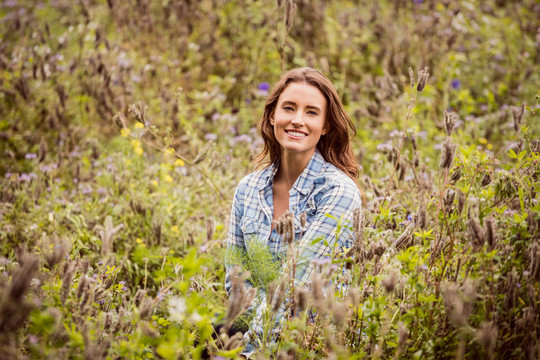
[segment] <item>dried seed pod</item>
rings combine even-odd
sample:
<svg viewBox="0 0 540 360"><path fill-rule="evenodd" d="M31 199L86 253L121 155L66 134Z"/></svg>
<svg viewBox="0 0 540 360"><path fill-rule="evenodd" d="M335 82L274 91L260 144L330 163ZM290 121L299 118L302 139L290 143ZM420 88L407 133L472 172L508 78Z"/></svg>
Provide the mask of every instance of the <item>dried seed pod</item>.
<svg viewBox="0 0 540 360"><path fill-rule="evenodd" d="M457 208L459 215L462 212L465 204L465 196L461 190L459 189L457 189L458 199L458 208Z"/></svg>
<svg viewBox="0 0 540 360"><path fill-rule="evenodd" d="M309 295L308 291L304 288L301 288L296 290L295 298L297 306L297 313L299 313L307 309L309 300Z"/></svg>
<svg viewBox="0 0 540 360"><path fill-rule="evenodd" d="M450 188L446 190L445 195L443 199L445 209L446 213L450 213L452 209L454 202L455 196L455 192L451 189Z"/></svg>
<svg viewBox="0 0 540 360"><path fill-rule="evenodd" d="M398 275L396 271L392 271L382 282L383 286L385 289L387 293L391 293L394 290L398 280Z"/></svg>
<svg viewBox="0 0 540 360"><path fill-rule="evenodd" d="M152 299L148 298L145 298L139 307L139 316L141 320L144 320L148 318L152 315L153 311L153 303Z"/></svg>
<svg viewBox="0 0 540 360"><path fill-rule="evenodd" d="M474 247L477 248L481 247L484 243L484 236L482 227L481 227L477 218L470 218L467 222L467 227L470 239Z"/></svg>
<svg viewBox="0 0 540 360"><path fill-rule="evenodd" d="M488 244L490 250L492 250L495 248L497 239L496 238L497 234L496 233L496 225L495 221L496 220L491 217L484 219L484 231L485 239Z"/></svg>
<svg viewBox="0 0 540 360"><path fill-rule="evenodd" d="M427 66L423 68L425 69L420 70L418 74L417 89L418 92L422 92L426 85L429 77L430 75L428 71L428 67Z"/></svg>
<svg viewBox="0 0 540 360"><path fill-rule="evenodd" d="M403 322L399 322L398 325L398 353L403 353L406 348L407 343L409 334L407 329Z"/></svg>
<svg viewBox="0 0 540 360"><path fill-rule="evenodd" d="M63 275L61 294L61 298L62 302L65 302L71 288L73 277L75 270L75 264L72 262L68 262L65 266L64 277Z"/></svg>
<svg viewBox="0 0 540 360"><path fill-rule="evenodd" d="M300 215L300 223L303 229L306 225L307 221L307 216L306 212L302 212Z"/></svg>
<svg viewBox="0 0 540 360"><path fill-rule="evenodd" d="M410 80L411 88L414 88L415 83L414 78L414 73L412 67L410 67L408 68L409 76Z"/></svg>
<svg viewBox="0 0 540 360"><path fill-rule="evenodd" d="M490 171L485 172L481 181L481 185L482 187L487 186L490 182L491 184L492 176L492 170L488 170Z"/></svg>
<svg viewBox="0 0 540 360"><path fill-rule="evenodd" d="M519 107L512 106L513 121L514 125L514 129L516 132L519 131L522 120L526 104L525 102Z"/></svg>
<svg viewBox="0 0 540 360"><path fill-rule="evenodd" d="M296 14L297 6L294 2L293 0L287 0L286 7L286 22L285 20L287 32L288 30L289 32L292 27L293 22L295 14Z"/></svg>
<svg viewBox="0 0 540 360"><path fill-rule="evenodd" d="M462 166L459 166L453 171L450 178L450 182L451 184L455 184L462 176Z"/></svg>
<svg viewBox="0 0 540 360"><path fill-rule="evenodd" d="M287 288L287 281L285 277L284 277L280 283L277 291L274 296L272 304L272 311L277 312L285 299L286 292Z"/></svg>
<svg viewBox="0 0 540 360"><path fill-rule="evenodd" d="M427 225L427 209L426 202L424 198L423 194L421 194L420 199L420 201L417 213L417 218L416 223L417 221L417 226L422 229L425 229Z"/></svg>
<svg viewBox="0 0 540 360"><path fill-rule="evenodd" d="M452 133L454 128L456 119L456 115L454 112L450 112L444 111L444 125L447 136L451 136Z"/></svg>
<svg viewBox="0 0 540 360"><path fill-rule="evenodd" d="M212 240L214 236L215 229L214 222L212 219L208 218L206 220L206 241L208 242Z"/></svg>
<svg viewBox="0 0 540 360"><path fill-rule="evenodd" d="M450 168L454 158L456 146L449 137L443 142L442 147L442 149L440 161L440 165L439 163L440 168L445 169Z"/></svg>

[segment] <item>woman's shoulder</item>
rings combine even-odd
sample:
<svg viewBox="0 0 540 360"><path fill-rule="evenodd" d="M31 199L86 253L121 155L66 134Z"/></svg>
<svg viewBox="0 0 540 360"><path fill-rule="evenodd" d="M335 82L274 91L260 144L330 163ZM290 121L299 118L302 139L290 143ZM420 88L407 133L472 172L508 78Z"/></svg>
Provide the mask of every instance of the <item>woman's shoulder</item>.
<svg viewBox="0 0 540 360"><path fill-rule="evenodd" d="M353 197L360 199L360 191L356 183L346 174L338 168L331 163L325 162L324 166L322 167L320 175L321 177L320 181L322 181L326 185L327 191L338 192L344 194L348 194L348 196Z"/></svg>
<svg viewBox="0 0 540 360"><path fill-rule="evenodd" d="M242 178L237 187L238 190L246 191L250 189L258 189L264 187L268 181L268 177L270 176L271 171L271 167L268 167L252 172Z"/></svg>

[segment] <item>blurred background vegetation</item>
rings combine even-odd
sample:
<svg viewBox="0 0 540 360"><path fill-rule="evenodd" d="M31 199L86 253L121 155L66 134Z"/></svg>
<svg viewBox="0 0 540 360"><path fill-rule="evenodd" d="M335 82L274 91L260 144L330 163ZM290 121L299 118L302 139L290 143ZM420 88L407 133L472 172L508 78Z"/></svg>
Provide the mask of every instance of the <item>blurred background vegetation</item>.
<svg viewBox="0 0 540 360"><path fill-rule="evenodd" d="M370 278L356 272L363 301L350 309L365 314L366 328L351 322L348 333L335 327L332 334L309 328L298 330L315 338L301 342L292 330L284 333L280 347L268 350L267 358L281 350L299 358L341 357L451 358L480 356L522 359L539 357L540 270L539 223L538 109L540 76L540 2L533 0L443 1L402 0L386 1L126 0L30 1L4 0L0 5L0 262L1 351L8 358L197 358L220 347L223 357L235 357L237 343L214 344L210 324L223 318L228 301L223 288L223 261L230 204L237 182L252 169L251 160L261 144L256 128L269 88L286 68L310 66L320 69L334 82L358 131L352 142L361 167L360 182L366 195L366 244L384 244L387 255L367 265ZM442 298L441 280L465 287L469 278L477 278L472 321L452 323L453 301ZM412 297L387 295L379 285L391 267L400 268ZM456 156L451 166L440 168L439 157L446 138L444 112L453 113ZM490 217L497 226L497 244L475 244L475 220L488 232ZM409 66L415 76L427 66L431 77L421 93L410 85ZM401 343L399 319L409 328L409 343ZM429 269L423 276L410 262L425 259ZM407 245L399 249L394 242L405 232ZM428 213L424 224L417 223L422 207ZM387 321L384 315L398 309L397 315Z"/></svg>

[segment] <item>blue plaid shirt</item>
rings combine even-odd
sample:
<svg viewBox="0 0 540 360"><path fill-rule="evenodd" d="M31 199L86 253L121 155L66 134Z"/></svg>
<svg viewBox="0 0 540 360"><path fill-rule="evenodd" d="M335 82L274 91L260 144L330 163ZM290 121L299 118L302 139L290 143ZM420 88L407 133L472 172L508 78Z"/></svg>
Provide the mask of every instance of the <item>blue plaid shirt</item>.
<svg viewBox="0 0 540 360"><path fill-rule="evenodd" d="M336 239L337 219L342 219L337 241L337 247L350 248L353 243L352 219L353 210L361 206L360 192L353 180L333 165L325 161L322 155L316 151L304 170L293 185L289 193L289 210L294 213L295 240L300 256L296 263L295 280L295 287L304 286L309 282L317 260L330 257ZM265 242L276 259L282 258L285 253L287 245L272 227L273 213L273 181L279 165L274 164L264 169L250 174L243 178L237 187L232 206L227 246L229 250L237 246L248 253L254 241ZM256 315L250 327L247 337L252 333L260 336L262 332L262 313L266 307L266 295L261 288L252 305ZM226 289L229 293L230 285L228 278L231 266L227 263ZM304 227L301 226L300 215L305 212L307 216ZM245 355L249 355L253 348L252 344L247 345ZM316 239L326 239L326 241L312 243ZM283 315L275 320L279 323L283 321Z"/></svg>

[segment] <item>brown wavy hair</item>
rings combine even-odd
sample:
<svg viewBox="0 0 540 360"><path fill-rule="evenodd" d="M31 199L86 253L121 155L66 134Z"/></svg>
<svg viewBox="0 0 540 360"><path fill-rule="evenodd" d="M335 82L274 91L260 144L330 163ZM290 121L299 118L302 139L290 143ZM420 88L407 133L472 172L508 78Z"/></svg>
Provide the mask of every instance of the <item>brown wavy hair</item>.
<svg viewBox="0 0 540 360"><path fill-rule="evenodd" d="M327 109L325 123L328 132L320 137L317 148L325 160L335 166L346 174L358 185L357 178L360 171L349 140L356 134L356 129L350 118L345 111L339 95L330 80L320 71L307 67L303 67L290 70L283 74L280 79L274 86L265 104L264 113L259 125L259 130L264 141L264 146L262 150L254 159L258 167L270 163L274 163L281 158L281 147L275 137L273 127L270 120L274 114L277 104L280 95L290 83L306 83L315 87L323 94L327 101ZM270 161L265 161L268 154Z"/></svg>

